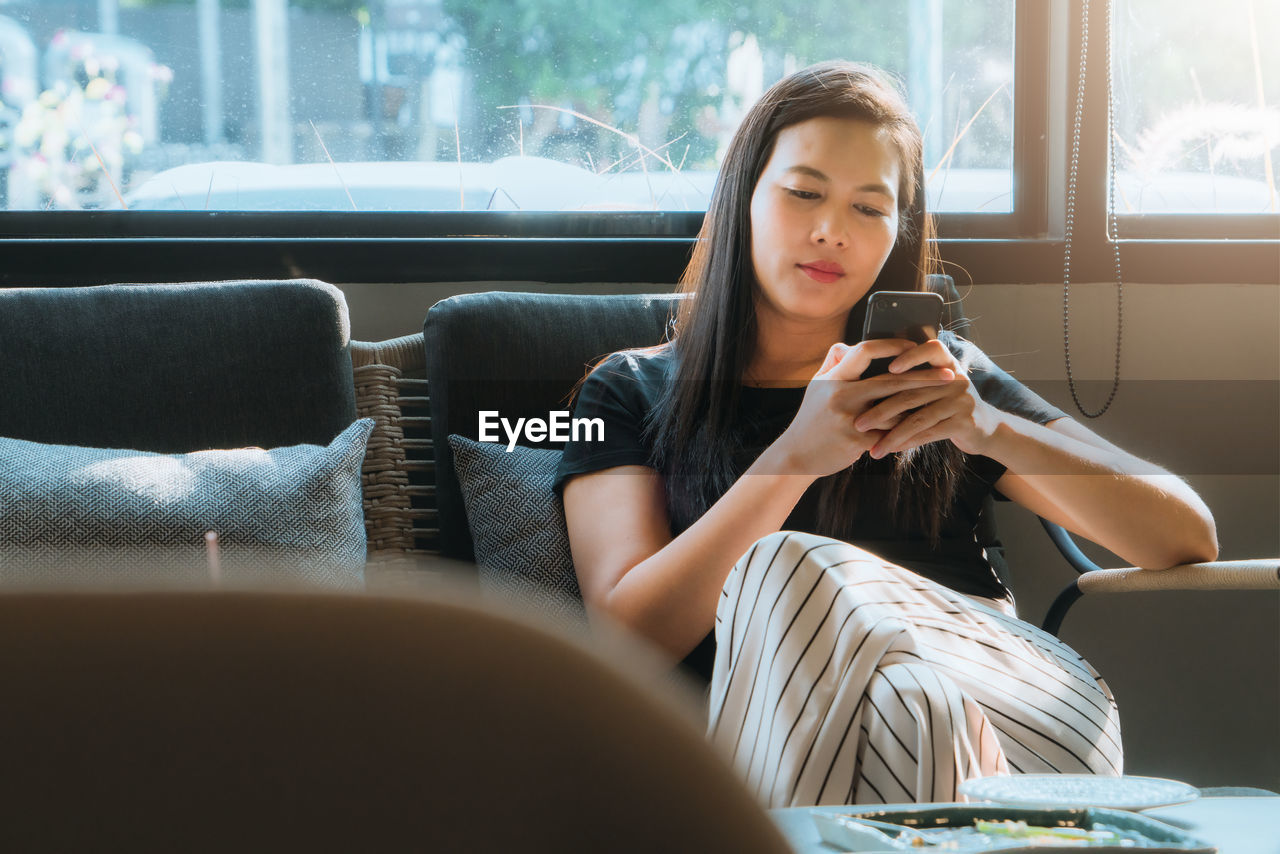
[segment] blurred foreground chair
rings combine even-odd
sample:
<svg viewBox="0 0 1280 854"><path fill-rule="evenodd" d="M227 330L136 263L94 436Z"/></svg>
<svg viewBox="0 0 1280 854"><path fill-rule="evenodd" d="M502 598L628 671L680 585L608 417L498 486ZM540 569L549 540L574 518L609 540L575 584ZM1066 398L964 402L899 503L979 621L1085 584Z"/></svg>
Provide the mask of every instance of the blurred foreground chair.
<svg viewBox="0 0 1280 854"><path fill-rule="evenodd" d="M768 816L710 749L682 706L635 675L659 670L642 664L624 672L578 641L448 591L427 599L293 592L169 592L0 594L0 682L6 686L0 791L7 818L0 835L13 850L230 851L655 852L785 852L789 849Z"/></svg>

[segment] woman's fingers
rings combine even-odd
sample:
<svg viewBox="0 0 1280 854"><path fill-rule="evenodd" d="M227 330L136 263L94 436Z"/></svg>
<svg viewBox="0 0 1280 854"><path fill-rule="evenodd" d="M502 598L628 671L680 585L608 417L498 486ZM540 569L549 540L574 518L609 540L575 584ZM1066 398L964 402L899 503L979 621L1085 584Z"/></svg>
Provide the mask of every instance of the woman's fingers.
<svg viewBox="0 0 1280 854"><path fill-rule="evenodd" d="M870 339L853 346L838 342L830 348L815 378L855 381L860 380L873 360L891 358L890 374L868 378L866 382L878 382L891 381L917 366L932 366L936 370L950 370L952 375L960 373L959 367L949 350L936 339L921 345L904 339ZM894 385L881 390L884 396L910 386ZM929 376L928 370L917 370L910 375L918 379Z"/></svg>
<svg viewBox="0 0 1280 854"><path fill-rule="evenodd" d="M871 456L878 458L934 441L951 438L951 433L964 427L953 420L963 409L962 403L969 388L964 371L946 346L935 339L923 344L913 346L900 353L889 366L889 374L867 380L862 386L881 385L871 399L878 401L855 419L854 427L859 430L876 429L887 431L870 451Z"/></svg>
<svg viewBox="0 0 1280 854"><path fill-rule="evenodd" d="M933 339L922 344L916 345L908 349L896 357L889 365L890 374L898 374L910 370L919 365L932 365L938 367L957 367L956 359L949 349L937 339Z"/></svg>
<svg viewBox="0 0 1280 854"><path fill-rule="evenodd" d="M951 411L946 401L940 401L915 411L904 417L891 429L868 451L872 457L878 459L892 453L904 451L917 446L948 437L949 433L945 426L955 413Z"/></svg>
<svg viewBox="0 0 1280 854"><path fill-rule="evenodd" d="M904 452L934 442L949 439L951 419L945 419L928 428L917 432L905 440L899 442L893 447L885 440L876 443L868 452L869 456L879 459L892 453Z"/></svg>
<svg viewBox="0 0 1280 854"><path fill-rule="evenodd" d="M895 357L917 346L912 342L899 339L875 339L862 342L855 346L838 344L831 348L844 347L836 364L825 374L825 378L851 381L858 380L870 364L872 359ZM831 351L828 352L828 361L831 357Z"/></svg>
<svg viewBox="0 0 1280 854"><path fill-rule="evenodd" d="M887 430L897 425L901 420L904 414L947 396L951 393L946 384L934 384L923 386L913 386L883 398L856 418L855 429L864 430L875 428Z"/></svg>
<svg viewBox="0 0 1280 854"><path fill-rule="evenodd" d="M890 399L904 392L926 388L945 388L957 378L950 369L927 369L913 372L906 376L882 375L864 380L844 384L834 392L833 402L836 409L855 416L859 416L880 402Z"/></svg>
<svg viewBox="0 0 1280 854"><path fill-rule="evenodd" d="M950 369L957 374L961 372L954 356L940 341L934 339L922 344L903 339L870 339L853 346L838 342L829 349L823 364L816 376L832 379L855 381L860 379L874 359L893 358L889 366L890 376L900 375L918 366L933 366L939 369Z"/></svg>

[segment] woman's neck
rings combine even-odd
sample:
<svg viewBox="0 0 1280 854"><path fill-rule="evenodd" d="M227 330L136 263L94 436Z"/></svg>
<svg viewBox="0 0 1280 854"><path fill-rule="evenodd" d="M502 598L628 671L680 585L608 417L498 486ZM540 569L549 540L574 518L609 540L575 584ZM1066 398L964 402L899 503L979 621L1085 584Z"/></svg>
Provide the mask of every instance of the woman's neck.
<svg viewBox="0 0 1280 854"><path fill-rule="evenodd" d="M776 318L761 312L757 317L757 336L755 352L743 378L744 384L762 386L793 386L806 385L821 367L832 344L842 340L845 327L845 320L827 323L817 322L798 322Z"/></svg>

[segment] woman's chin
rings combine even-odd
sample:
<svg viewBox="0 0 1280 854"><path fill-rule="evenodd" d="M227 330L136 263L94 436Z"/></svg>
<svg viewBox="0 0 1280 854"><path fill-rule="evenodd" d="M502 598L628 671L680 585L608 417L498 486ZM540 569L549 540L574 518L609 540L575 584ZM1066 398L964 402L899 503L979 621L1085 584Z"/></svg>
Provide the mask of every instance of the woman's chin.
<svg viewBox="0 0 1280 854"><path fill-rule="evenodd" d="M829 289L824 293L817 293L801 291L787 294L784 299L772 303L772 307L780 316L790 320L819 323L845 319L852 307L847 301L837 298Z"/></svg>

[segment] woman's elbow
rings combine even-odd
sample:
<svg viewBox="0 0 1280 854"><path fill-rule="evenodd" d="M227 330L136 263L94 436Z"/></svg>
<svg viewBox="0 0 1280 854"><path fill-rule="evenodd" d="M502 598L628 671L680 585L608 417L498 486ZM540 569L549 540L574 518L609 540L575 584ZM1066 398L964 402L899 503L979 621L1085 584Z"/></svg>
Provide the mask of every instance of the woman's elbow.
<svg viewBox="0 0 1280 854"><path fill-rule="evenodd" d="M1203 563L1217 561L1219 554L1219 547L1215 528L1210 524L1207 530L1198 542L1191 545L1186 554L1180 563Z"/></svg>
<svg viewBox="0 0 1280 854"><path fill-rule="evenodd" d="M690 634L689 627L671 613L672 609L664 606L655 606L654 602L620 582L605 590L596 590L589 596L584 590L584 601L589 619L600 619L643 639L677 661L689 654L705 634Z"/></svg>
<svg viewBox="0 0 1280 854"><path fill-rule="evenodd" d="M578 577L578 584L582 600L588 614L601 614L616 622L619 621L619 616L613 612L615 604L613 596L615 585L592 579L585 579L580 571Z"/></svg>
<svg viewBox="0 0 1280 854"><path fill-rule="evenodd" d="M1215 520L1207 506L1201 500L1197 515L1196 524L1187 526L1189 531L1193 534L1193 538L1188 549L1188 559L1183 563L1194 563L1211 562L1217 560L1219 555L1219 546Z"/></svg>
<svg viewBox="0 0 1280 854"><path fill-rule="evenodd" d="M1166 569L1181 565L1211 562L1218 559L1219 547L1215 523L1211 516L1205 515L1195 523L1183 526L1180 537L1167 539L1168 547L1158 559L1147 564L1148 569Z"/></svg>
<svg viewBox="0 0 1280 854"><path fill-rule="evenodd" d="M606 619L636 633L640 630L640 623L636 610L625 593L620 593L617 583L584 583L580 577L579 583L583 601L588 615Z"/></svg>

